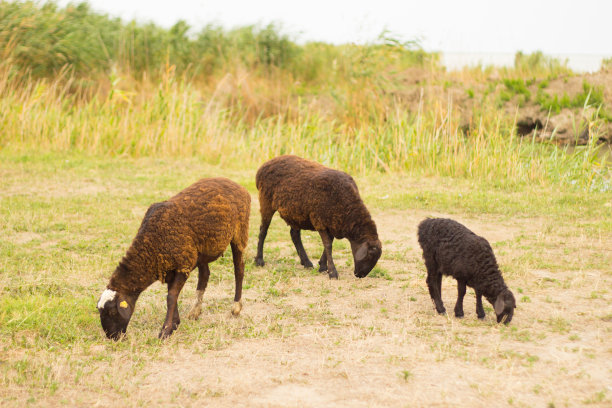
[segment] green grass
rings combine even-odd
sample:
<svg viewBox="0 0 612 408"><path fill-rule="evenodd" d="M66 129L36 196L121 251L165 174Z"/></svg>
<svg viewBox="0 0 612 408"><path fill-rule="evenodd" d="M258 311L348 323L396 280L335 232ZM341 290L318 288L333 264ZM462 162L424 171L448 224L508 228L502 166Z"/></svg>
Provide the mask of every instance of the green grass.
<svg viewBox="0 0 612 408"><path fill-rule="evenodd" d="M0 337L9 344L16 342L27 348L62 349L76 344L96 344L99 340L97 314L93 306L110 272L124 253L148 205L168 197L201 177L223 174L242 182L255 194L252 178L254 171L227 170L195 160L97 158L78 154L16 155L2 151L0 223L3 237L0 241ZM554 222L568 222L588 236L608 236L612 231L609 193L543 190L529 186L506 189L447 179L434 179L424 188L405 188L418 179L404 175L375 175L357 178L366 202L379 212L388 209L415 209L492 217L508 221L516 217L544 217ZM295 295L287 284L294 279L310 279L318 274L317 269L306 270L300 266L284 223L276 216L266 246L266 257L271 271L263 282L249 273L255 270L252 260L248 259L245 290L263 290L268 298L280 299ZM149 291L134 320L136 330L147 326L145 338L154 332L163 309L162 287ZM230 256L225 256L212 266L211 284L227 286L227 298L212 310L229 308L233 277ZM527 252L536 255L519 259L520 264L557 270L568 267L567 261L556 262L544 256L545 242L541 242ZM317 260L322 248L315 234L306 233L303 240L312 260ZM378 281L394 281L395 275L381 264L369 276ZM350 267L350 252L344 241L335 244L337 256L349 258L347 264L338 263L340 271ZM590 268L600 268L605 256L579 259L575 268L590 262ZM568 322L558 319L549 321L552 330L566 334L570 327ZM251 220L251 244L255 243L259 214L253 209ZM503 244L496 251L521 249L523 238ZM395 183L402 184L405 191L389 187ZM389 259L398 258L391 250ZM523 296L524 303L534 295ZM397 260L405 263L404 255ZM258 332L252 325L248 330Z"/></svg>
<svg viewBox="0 0 612 408"><path fill-rule="evenodd" d="M585 80L582 85L583 91L571 97L565 92L560 96L556 94L551 95L541 88L539 89L536 97L536 101L540 106L542 110L558 114L564 109L578 108L583 109L589 106L593 106L597 108L595 117L610 121L612 117L603 106L604 100L603 87L596 87L591 85Z"/></svg>
<svg viewBox="0 0 612 408"><path fill-rule="evenodd" d="M387 280L393 280L393 278L388 271L387 271L379 266L375 266L368 276L372 278L377 278Z"/></svg>
<svg viewBox="0 0 612 408"><path fill-rule="evenodd" d="M519 97L518 103L520 107L530 100L531 96L531 92L527 89L533 82L533 80L515 79L504 79L504 84L507 90L507 91L500 94L501 101L507 101L511 100L513 96L518 95Z"/></svg>
<svg viewBox="0 0 612 408"><path fill-rule="evenodd" d="M91 307L91 302L95 299L81 296L73 297L65 293L41 294L23 294L16 290L9 294L5 293L0 303L0 323L3 327L2 331L5 335L9 333L18 341L25 342L25 334L35 336L41 347L59 344L72 344L78 340L93 340L99 323L97 314ZM36 291L46 291L37 286Z"/></svg>
<svg viewBox="0 0 612 408"><path fill-rule="evenodd" d="M410 208L440 211L452 213L483 214L497 215L505 219L524 216L546 216L559 220L564 220L578 223L587 231L597 230L599 225L609 229L611 225L606 216L610 211L608 206L610 193L606 190L587 194L577 191L559 191L558 189L535 186L516 186L505 188L479 183L450 179L440 179L436 181L445 188L442 189L402 191L398 189L389 190L389 185L376 185L365 194L373 204L382 209L403 209ZM582 219L583 212L575 213L576 209L586 212L588 217L601 217L599 222L594 225ZM401 185L402 176L397 182L393 181L392 185ZM385 176L380 176L378 180L384 180Z"/></svg>

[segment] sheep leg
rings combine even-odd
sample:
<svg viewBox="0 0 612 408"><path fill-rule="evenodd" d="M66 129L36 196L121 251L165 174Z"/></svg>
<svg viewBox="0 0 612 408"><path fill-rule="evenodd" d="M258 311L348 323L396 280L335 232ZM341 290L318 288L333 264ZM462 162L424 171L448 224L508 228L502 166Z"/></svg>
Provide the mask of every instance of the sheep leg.
<svg viewBox="0 0 612 408"><path fill-rule="evenodd" d="M235 293L234 304L232 310L232 316L238 316L242 308L241 296L242 292L242 287L244 275L244 268L243 251L240 250L237 245L232 242L231 245L235 277Z"/></svg>
<svg viewBox="0 0 612 408"><path fill-rule="evenodd" d="M432 259L428 257L425 257L425 263L427 271L427 276L426 281L431 298L434 303L436 310L439 314L444 314L446 311L441 298L441 286L442 274L438 270L437 263Z"/></svg>
<svg viewBox="0 0 612 408"><path fill-rule="evenodd" d="M187 318L195 320L200 316L202 308L201 306L203 297L210 275L210 271L209 267L207 263L203 263L198 265L198 279L196 295L197 296L196 301L189 312Z"/></svg>
<svg viewBox="0 0 612 408"><path fill-rule="evenodd" d="M319 261L319 272L325 272L328 270L327 263L327 258L325 249L324 249ZM330 237L333 245L333 237Z"/></svg>
<svg viewBox="0 0 612 408"><path fill-rule="evenodd" d="M300 259L300 263L306 268L312 268L313 266L312 262L310 261L306 252L303 245L301 238L301 229L291 228L290 231L291 238L297 251L298 255Z"/></svg>
<svg viewBox="0 0 612 408"><path fill-rule="evenodd" d="M441 297L441 293L442 273L438 273L436 276L436 282L435 280L437 292L440 306L442 310L441 314L442 313L446 313L446 311L443 305L442 299Z"/></svg>
<svg viewBox="0 0 612 408"><path fill-rule="evenodd" d="M442 274L428 274L427 279L427 283L430 295L434 303L436 310L439 314L443 314L447 312L443 304L441 297L441 282Z"/></svg>
<svg viewBox="0 0 612 408"><path fill-rule="evenodd" d="M318 231L321 237L324 247L325 253L327 260L328 274L330 279L338 279L338 274L332 258L332 246L333 238L329 235L327 231Z"/></svg>
<svg viewBox="0 0 612 408"><path fill-rule="evenodd" d="M178 297L188 277L188 273L180 272L172 273L173 276L168 281L167 309L167 313L165 321L159 334L159 338L163 339L169 337L173 331L177 329L180 321L177 304Z"/></svg>
<svg viewBox="0 0 612 408"><path fill-rule="evenodd" d="M264 202L260 200L262 221L261 222L260 231L258 239L257 254L255 258L255 262L257 266L264 266L265 264L263 257L263 249L264 243L271 220L274 214L274 210L268 209Z"/></svg>
<svg viewBox="0 0 612 408"><path fill-rule="evenodd" d="M466 293L466 283L462 281L457 281L458 292L458 296L456 304L454 309L455 315L455 316L459 318L464 316L463 305L463 300Z"/></svg>
<svg viewBox="0 0 612 408"><path fill-rule="evenodd" d="M476 294L476 308L477 316L480 320L485 318L485 312L483 307L482 298L482 292L477 291Z"/></svg>

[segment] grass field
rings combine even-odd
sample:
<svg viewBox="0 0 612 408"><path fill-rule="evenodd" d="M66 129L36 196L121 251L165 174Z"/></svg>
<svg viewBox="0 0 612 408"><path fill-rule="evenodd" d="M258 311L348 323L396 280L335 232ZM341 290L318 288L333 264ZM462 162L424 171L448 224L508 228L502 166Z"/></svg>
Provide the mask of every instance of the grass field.
<svg viewBox="0 0 612 408"><path fill-rule="evenodd" d="M26 153L6 149L0 152L0 406L202 406L308 407L331 406L495 406L542 407L610 406L612 402L612 250L612 195L609 190L595 191L556 184L522 183L509 185L470 179L397 172L373 172L355 178L376 222L383 245L383 256L369 277L359 280L352 275L350 249L346 240L333 242L340 279L334 282L314 270L303 270L290 240L288 227L275 215L265 246L266 267L260 268L253 264L259 222L258 203L254 182L255 166L228 163L213 165L196 158L143 158L88 156L81 153ZM125 340L115 343L104 338L95 304L110 275L130 243L149 204L168 198L200 177L225 175L247 187L253 196L243 312L237 319L230 316L233 293L231 255L211 264L211 280L204 298L204 311L198 322L183 318L180 328L167 342L156 339L165 314L165 289L157 282L140 297ZM507 281L519 304L510 326L496 325L490 304L484 322L476 319L474 292L467 290L464 319L436 315L425 284L425 271L416 239L417 222L428 215L453 217L490 240ZM179 311L185 315L195 296L195 279L192 275L180 296ZM306 232L303 242L312 260L323 250L316 234ZM443 300L451 310L457 294L454 280L443 280Z"/></svg>
<svg viewBox="0 0 612 408"><path fill-rule="evenodd" d="M274 25L241 27L229 30L209 25L196 32L181 21L170 28L124 21L93 11L85 4L60 7L50 3L0 1L0 356L0 407L45 406L386 407L479 406L545 407L612 406L612 167L610 163L612 78L608 71L579 75L543 53L517 54L514 68L481 67L446 73L437 56L385 32L370 44L297 43ZM115 343L104 338L95 303L132 240L149 205L168 198L202 177L226 176L244 185L253 197L241 317L230 317L234 286L231 257L226 255L211 265L211 279L204 298L204 312L197 322L184 318L195 297L196 278L190 278L179 299L182 325L168 341L156 339L165 314L165 288L156 282L140 297L125 340ZM353 174L376 223L383 246L382 258L368 277L358 280L352 274L352 257L347 240L333 242L339 281L301 267L286 225L276 215L267 236L264 268L253 265L260 218L254 177L260 163L286 152L297 154ZM489 304L485 321L476 319L474 293L468 289L463 320L436 314L429 298L415 227L426 216L449 216L490 240L506 280L519 304L510 326L497 325ZM317 233L305 233L302 240L312 260L323 250ZM450 311L457 295L455 281L443 280L443 298Z"/></svg>

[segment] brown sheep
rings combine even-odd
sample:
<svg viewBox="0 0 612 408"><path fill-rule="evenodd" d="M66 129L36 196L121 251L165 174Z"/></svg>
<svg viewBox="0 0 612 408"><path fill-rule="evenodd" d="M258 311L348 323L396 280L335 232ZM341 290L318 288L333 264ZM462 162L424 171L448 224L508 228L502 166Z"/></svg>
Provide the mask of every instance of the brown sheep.
<svg viewBox="0 0 612 408"><path fill-rule="evenodd" d="M189 318L197 318L201 311L201 302L210 274L208 264L221 256L227 247L231 244L235 277L235 291L233 315L238 315L242 308L241 297L244 268L243 253L247 245L250 208L250 195L243 187L226 178L210 178L200 180L166 201L151 205L146 213L136 236L127 252L115 270L97 305L100 313L101 323L107 337L115 340L125 333L139 295L149 286L157 280L168 284L167 313L165 321L159 334L160 338L168 337L180 324L177 303L178 296L191 271L197 266L199 271L197 287L197 300L189 314Z"/></svg>
<svg viewBox="0 0 612 408"><path fill-rule="evenodd" d="M337 279L338 275L332 257L332 243L334 238L340 239L347 238L350 242L355 264L354 275L359 278L366 277L378 261L382 251L375 224L360 197L357 186L352 177L345 173L296 156L286 155L272 159L261 166L256 175L256 185L259 192L260 209L262 219L255 262L259 266L264 266L263 246L273 214L278 211L281 217L290 227L290 234L303 266L309 269L313 266L304 249L300 234L300 230L315 230L320 234L324 247L319 263L321 272L328 271L328 277Z"/></svg>

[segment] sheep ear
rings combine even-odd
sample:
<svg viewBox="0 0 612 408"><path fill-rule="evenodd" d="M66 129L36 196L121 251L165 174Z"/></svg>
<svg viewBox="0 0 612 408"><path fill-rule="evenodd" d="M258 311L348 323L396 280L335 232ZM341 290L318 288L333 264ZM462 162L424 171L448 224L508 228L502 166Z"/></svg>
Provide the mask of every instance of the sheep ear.
<svg viewBox="0 0 612 408"><path fill-rule="evenodd" d="M355 261L359 261L363 260L366 256L368 251L368 246L366 242L365 242L361 245L360 245L354 255Z"/></svg>
<svg viewBox="0 0 612 408"><path fill-rule="evenodd" d="M503 294L500 294L497 298L494 304L494 310L496 314L496 315L500 315L503 312L505 304L504 303L504 299Z"/></svg>
<svg viewBox="0 0 612 408"><path fill-rule="evenodd" d="M130 319L131 315L132 314L130 305L124 300L123 300L117 303L117 309L120 316L125 319Z"/></svg>

